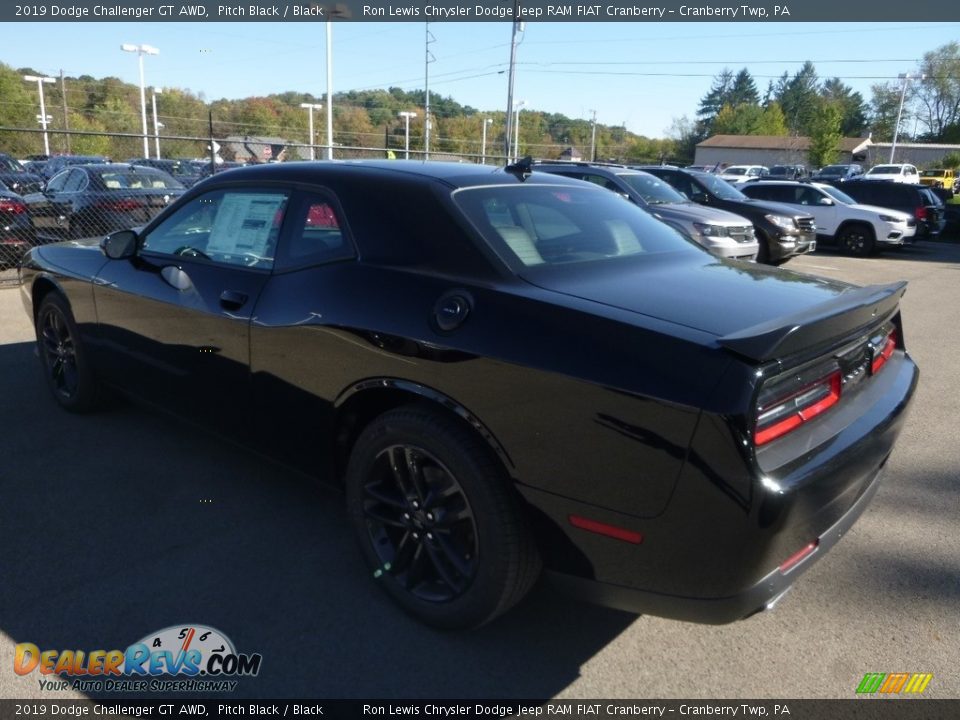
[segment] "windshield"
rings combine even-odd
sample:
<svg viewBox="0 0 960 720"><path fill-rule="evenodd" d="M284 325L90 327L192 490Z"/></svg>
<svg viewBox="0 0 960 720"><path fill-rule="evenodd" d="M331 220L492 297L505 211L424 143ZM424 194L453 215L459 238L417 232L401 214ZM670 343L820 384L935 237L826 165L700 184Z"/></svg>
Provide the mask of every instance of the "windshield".
<svg viewBox="0 0 960 720"><path fill-rule="evenodd" d="M769 171L769 176L783 176L787 175L790 170L787 166L773 166Z"/></svg>
<svg viewBox="0 0 960 720"><path fill-rule="evenodd" d="M900 174L901 170L901 167L896 165L879 165L870 169L867 174Z"/></svg>
<svg viewBox="0 0 960 720"><path fill-rule="evenodd" d="M847 170L847 166L843 165L829 165L820 170L818 174L822 176L841 176L845 174Z"/></svg>
<svg viewBox="0 0 960 720"><path fill-rule="evenodd" d="M747 174L747 168L742 166L733 166L728 168L724 169L722 174L739 176Z"/></svg>
<svg viewBox="0 0 960 720"><path fill-rule="evenodd" d="M649 204L665 204L689 202L686 198L666 182L652 175L645 173L632 173L617 175L622 180L641 196L643 200Z"/></svg>
<svg viewBox="0 0 960 720"><path fill-rule="evenodd" d="M856 200L832 186L819 187L821 190L829 195L836 200L844 204L851 205L857 204Z"/></svg>
<svg viewBox="0 0 960 720"><path fill-rule="evenodd" d="M6 157L0 157L0 170L11 172L22 172L23 170L22 166L14 159Z"/></svg>
<svg viewBox="0 0 960 720"><path fill-rule="evenodd" d="M492 248L508 260L521 263L524 267L603 261L617 258L695 250L699 247L633 204L606 190L554 185L511 185L468 188L456 191L453 197L459 207Z"/></svg>
<svg viewBox="0 0 960 720"><path fill-rule="evenodd" d="M921 172L921 177L941 177L945 175L946 171L942 169L935 169L931 170L925 170Z"/></svg>
<svg viewBox="0 0 960 720"><path fill-rule="evenodd" d="M749 198L726 181L717 176L707 175L698 175L697 180L712 194L720 199L737 201L748 200Z"/></svg>

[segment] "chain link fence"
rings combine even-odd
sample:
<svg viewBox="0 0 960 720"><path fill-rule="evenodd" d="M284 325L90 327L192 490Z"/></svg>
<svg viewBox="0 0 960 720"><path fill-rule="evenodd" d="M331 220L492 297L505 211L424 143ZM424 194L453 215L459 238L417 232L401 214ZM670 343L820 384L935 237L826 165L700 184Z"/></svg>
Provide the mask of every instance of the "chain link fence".
<svg viewBox="0 0 960 720"><path fill-rule="evenodd" d="M26 250L38 244L95 237L146 224L188 188L212 174L241 165L331 159L405 159L504 165L503 147L481 140L436 137L431 153L424 152L422 138L412 138L394 128L385 128L383 133L338 133L332 146L267 134L206 135L150 135L72 130L0 127L0 284L16 283L16 268ZM564 145L521 145L521 152L540 158L559 158Z"/></svg>

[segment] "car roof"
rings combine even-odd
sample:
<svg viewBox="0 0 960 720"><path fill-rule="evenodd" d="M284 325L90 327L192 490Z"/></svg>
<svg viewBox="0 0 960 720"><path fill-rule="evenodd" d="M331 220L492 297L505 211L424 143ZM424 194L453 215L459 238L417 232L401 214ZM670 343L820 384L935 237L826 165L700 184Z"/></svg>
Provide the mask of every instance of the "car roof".
<svg viewBox="0 0 960 720"><path fill-rule="evenodd" d="M257 181L316 183L316 175L348 177L359 175L372 175L387 179L398 175L429 181L439 181L452 187L468 187L488 185L506 185L519 184L524 181L499 166L480 165L461 163L406 160L334 160L260 164L236 168L216 174L217 182L248 180ZM567 185L579 185L579 181L548 173L537 173L533 167L538 182Z"/></svg>

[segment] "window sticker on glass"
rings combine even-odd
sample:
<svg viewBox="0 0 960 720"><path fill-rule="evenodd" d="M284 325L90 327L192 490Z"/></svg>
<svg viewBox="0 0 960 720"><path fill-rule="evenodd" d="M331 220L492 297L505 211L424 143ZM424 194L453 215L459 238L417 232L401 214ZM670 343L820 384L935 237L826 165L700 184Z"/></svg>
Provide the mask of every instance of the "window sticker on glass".
<svg viewBox="0 0 960 720"><path fill-rule="evenodd" d="M233 254L251 254L259 256L268 256L272 251L271 243L276 238L270 236L274 230L279 230L283 208L287 197L283 195L245 193L224 195L212 227L206 251L228 255Z"/></svg>

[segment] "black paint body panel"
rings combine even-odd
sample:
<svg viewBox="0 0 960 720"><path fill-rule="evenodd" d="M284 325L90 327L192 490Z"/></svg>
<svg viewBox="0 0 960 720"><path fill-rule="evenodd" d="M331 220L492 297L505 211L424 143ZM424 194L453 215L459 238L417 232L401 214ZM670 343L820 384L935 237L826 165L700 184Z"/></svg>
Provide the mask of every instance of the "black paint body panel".
<svg viewBox="0 0 960 720"><path fill-rule="evenodd" d="M891 451L917 381L917 369L901 345L877 381L861 391L861 412L845 425L830 425L832 415L816 421L830 439L770 468L749 442L757 385L766 372L788 368L800 346L774 358L776 343L739 337L751 327L770 331L779 316L820 318L815 308L827 303L836 345L863 328L857 312L865 293L845 284L687 251L647 265L625 263L607 270L587 264L519 273L498 257L456 213L449 194L460 186L521 183L503 171L456 165L386 162L378 163L294 163L227 171L191 189L175 207L216 187L319 188L336 198L357 257L279 272L227 269L201 259L180 258L175 265L193 281L191 290L176 292L160 275L167 261L146 255L108 261L94 244L77 242L35 248L27 254L22 272L23 301L30 313L45 292L58 291L67 296L102 380L271 453L335 483L351 440L372 409L422 402L479 432L513 479L550 570L635 593L630 608L715 623L749 615L790 584L768 582L769 574L799 547L864 510L859 504ZM638 546L576 529L567 520L572 513L642 533ZM441 330L434 317L438 300L451 292L470 300L468 319L453 330ZM409 264L390 260L390 240L427 231L436 228ZM248 298L242 308L225 310L218 299L228 289ZM740 351L724 347L723 336L739 338ZM444 244L432 266L430 241ZM681 598L668 613L662 598ZM815 341L832 342L821 327ZM848 297L851 321L842 322Z"/></svg>

